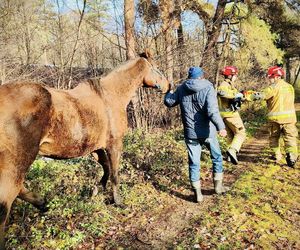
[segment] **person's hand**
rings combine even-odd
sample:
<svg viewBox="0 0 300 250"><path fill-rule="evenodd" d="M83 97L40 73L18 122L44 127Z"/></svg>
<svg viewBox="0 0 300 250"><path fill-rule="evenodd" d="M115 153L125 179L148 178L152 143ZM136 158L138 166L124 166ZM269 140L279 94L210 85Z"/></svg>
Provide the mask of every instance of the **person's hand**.
<svg viewBox="0 0 300 250"><path fill-rule="evenodd" d="M170 84L170 91L173 92L174 92L175 86L175 85L172 81Z"/></svg>
<svg viewBox="0 0 300 250"><path fill-rule="evenodd" d="M223 129L219 131L218 134L222 137L226 137L227 136L227 132L226 129Z"/></svg>
<svg viewBox="0 0 300 250"><path fill-rule="evenodd" d="M168 92L173 93L174 91L174 84L172 81L169 85L169 87L166 93L170 93Z"/></svg>

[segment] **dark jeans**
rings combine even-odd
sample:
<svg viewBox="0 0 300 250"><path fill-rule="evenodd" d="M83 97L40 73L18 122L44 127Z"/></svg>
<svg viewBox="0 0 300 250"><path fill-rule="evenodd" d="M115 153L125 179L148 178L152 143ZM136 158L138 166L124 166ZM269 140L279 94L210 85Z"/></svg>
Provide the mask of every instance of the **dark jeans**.
<svg viewBox="0 0 300 250"><path fill-rule="evenodd" d="M194 182L200 180L200 161L201 153L203 145L204 145L208 148L210 152L210 156L213 164L213 173L223 173L222 156L221 150L216 136L211 138L193 139L185 139L185 142L187 146L189 159L189 177L191 182Z"/></svg>

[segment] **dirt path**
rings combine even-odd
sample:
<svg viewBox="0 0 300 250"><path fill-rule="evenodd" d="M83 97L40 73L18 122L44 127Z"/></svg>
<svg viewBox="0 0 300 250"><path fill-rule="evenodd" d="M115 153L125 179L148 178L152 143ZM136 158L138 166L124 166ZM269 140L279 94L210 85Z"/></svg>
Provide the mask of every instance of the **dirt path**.
<svg viewBox="0 0 300 250"><path fill-rule="evenodd" d="M218 198L213 192L212 180L210 179L202 181L202 186L205 199L203 203L199 204L191 202L191 191L187 188L180 193L174 191L170 196L169 203L164 205L163 212L156 214L149 212L140 214L136 214L121 224L117 226L117 230L112 233L107 234L101 241L102 243L100 247L105 248L113 243L114 247L121 247L131 249L168 249L176 246L176 239L180 236L181 232L191 224L192 218L200 216L208 212L210 206L214 204ZM259 156L268 145L268 130L266 124L257 131L254 137L245 142L239 156L240 162L238 166L233 168L233 170L225 172L225 183L231 185L239 178L240 174L247 170L249 165L261 161L266 161ZM298 112L300 109L299 102L296 106ZM141 224L142 217L145 222Z"/></svg>
<svg viewBox="0 0 300 250"><path fill-rule="evenodd" d="M200 216L208 211L209 207L217 200L217 196L213 195L213 187L211 181L207 180L203 182L203 191L205 198L204 202L201 204L196 204L190 201L191 199L191 190L183 190L181 195L176 192L171 196L170 202L166 206L163 213L157 214L147 213L149 214L137 214L118 227L114 234L105 236L105 242L102 246L106 246L106 243L113 242L115 246L133 249L166 249L176 244L176 237L178 237L183 229L187 227L194 216ZM256 135L255 137L247 141L243 147L240 154L240 163L234 170L229 173L226 173L225 182L229 185L235 182L235 181L243 171L247 170L247 164L259 161L258 156L268 144L268 137L267 128L265 125ZM139 222L141 217L145 217L147 221L146 224L140 225Z"/></svg>

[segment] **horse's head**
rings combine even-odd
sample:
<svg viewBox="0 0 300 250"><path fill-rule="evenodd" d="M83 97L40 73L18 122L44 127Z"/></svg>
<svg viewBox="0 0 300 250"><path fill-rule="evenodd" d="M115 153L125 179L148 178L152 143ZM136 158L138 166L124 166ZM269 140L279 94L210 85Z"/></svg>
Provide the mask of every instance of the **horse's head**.
<svg viewBox="0 0 300 250"><path fill-rule="evenodd" d="M145 59L147 63L146 63L149 68L149 69L145 75L143 81L143 86L146 87L150 87L157 88L163 92L164 93L166 93L170 88L170 83L158 69L151 57L151 54L147 51L141 54L140 53L140 57Z"/></svg>

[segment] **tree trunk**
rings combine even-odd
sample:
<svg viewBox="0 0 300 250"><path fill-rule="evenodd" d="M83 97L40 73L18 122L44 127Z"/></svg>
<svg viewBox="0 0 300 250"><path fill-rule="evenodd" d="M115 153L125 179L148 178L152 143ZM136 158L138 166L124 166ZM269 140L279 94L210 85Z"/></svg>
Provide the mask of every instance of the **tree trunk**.
<svg viewBox="0 0 300 250"><path fill-rule="evenodd" d="M80 17L79 22L77 26L76 35L76 37L74 45L71 56L69 66L70 67L69 74L70 74L68 84L68 89L71 89L72 78L73 72L73 65L74 57L76 52L79 39L81 26L84 17L87 1L88 0L83 0L83 7L81 11L79 9Z"/></svg>
<svg viewBox="0 0 300 250"><path fill-rule="evenodd" d="M126 60L134 59L135 57L135 45L134 28L135 8L134 1L132 0L124 0L124 19L125 33L126 55ZM127 107L127 115L128 123L131 128L140 128L141 126L140 120L138 116L138 110L140 109L141 105L139 105L139 100L140 90L137 94L136 92L135 95L132 99Z"/></svg>
<svg viewBox="0 0 300 250"><path fill-rule="evenodd" d="M123 61L122 51L121 48L122 48L120 39L119 30L119 23L117 19L117 11L116 11L117 9L116 0L113 0L113 4L114 14L116 29L116 33L115 36L116 34L118 48L119 58L118 62L116 62L116 58L114 58L114 66L119 65L117 64L121 61ZM112 53L114 53L113 51Z"/></svg>
<svg viewBox="0 0 300 250"><path fill-rule="evenodd" d="M180 20L180 24L177 30L178 40L178 54L179 60L178 60L180 64L179 67L179 76L181 80L186 77L185 66L185 62L184 57L185 59L184 44L183 27L181 22Z"/></svg>
<svg viewBox="0 0 300 250"><path fill-rule="evenodd" d="M134 29L134 16L135 18L134 11L134 1L132 0L124 0L124 13L125 31L125 35L126 53L126 58L127 60L132 59L135 57L135 48Z"/></svg>
<svg viewBox="0 0 300 250"><path fill-rule="evenodd" d="M182 4L182 0L175 0L175 11L177 34L177 44L178 58L179 68L178 66L179 72L179 77L181 81L186 75L185 70L185 60L184 41L183 28L181 20L181 15L182 11L181 8Z"/></svg>
<svg viewBox="0 0 300 250"><path fill-rule="evenodd" d="M221 32L222 26L222 21L224 18L224 14L225 8L227 1L225 0L219 0L217 6L215 14L212 23L211 27L207 27L207 41L203 54L200 65L205 71L208 75L207 76L211 81L215 81L215 77L216 75L218 62L217 51L217 44L219 36Z"/></svg>
<svg viewBox="0 0 300 250"><path fill-rule="evenodd" d="M224 32L224 36L225 34L223 45L221 54L219 56L219 60L217 64L217 68L215 74L216 72L215 81L215 85L218 86L219 78L219 73L221 68L223 68L223 66L226 66L227 62L226 58L227 59L228 57L230 48L230 44L231 34L230 25L228 22L228 24L225 31Z"/></svg>
<svg viewBox="0 0 300 250"><path fill-rule="evenodd" d="M32 55L31 48L31 41L32 41L30 28L29 27L29 20L27 11L26 4L24 1L23 3L21 3L22 8L22 12L23 20L22 26L24 26L24 35L23 33L24 39L24 46L26 60L25 58L25 64L28 65L31 63L31 53Z"/></svg>
<svg viewBox="0 0 300 250"><path fill-rule="evenodd" d="M160 3L161 14L162 22L162 33L164 34L165 42L165 49L166 57L165 55L166 68L166 72L168 80L172 82L173 80L173 67L174 63L172 47L172 40L173 19L174 5L173 0L161 0Z"/></svg>

